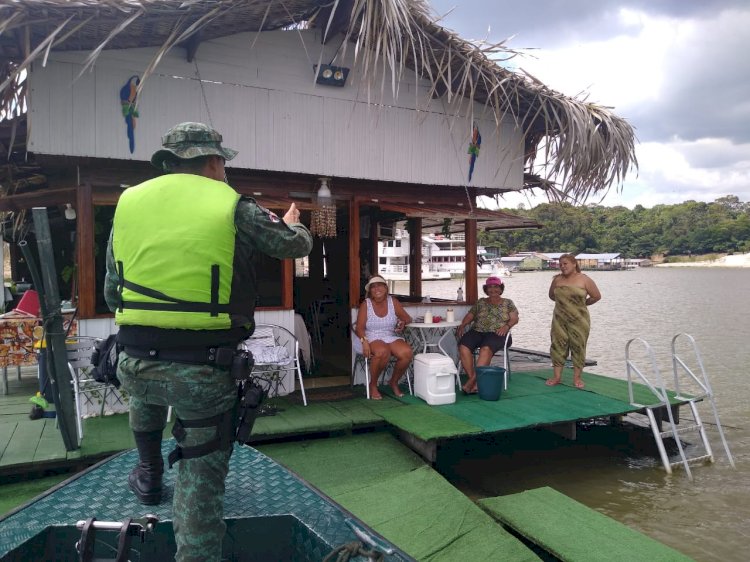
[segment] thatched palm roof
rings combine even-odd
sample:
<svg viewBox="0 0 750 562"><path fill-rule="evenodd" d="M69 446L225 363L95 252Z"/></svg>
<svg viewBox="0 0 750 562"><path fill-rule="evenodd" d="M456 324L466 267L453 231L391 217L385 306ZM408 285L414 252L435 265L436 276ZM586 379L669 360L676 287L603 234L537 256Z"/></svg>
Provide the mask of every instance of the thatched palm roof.
<svg viewBox="0 0 750 562"><path fill-rule="evenodd" d="M355 49L357 61L365 76L386 64L396 82L411 70L432 84L432 95L464 98L486 104L494 113L497 122L510 115L525 134L527 171L542 174L541 185L556 185L561 191L552 193L580 201L612 187L620 188L625 175L635 166L634 133L630 125L607 108L556 93L532 77L504 69L495 60L510 58L518 54L501 44L471 43L439 25L425 0L0 0L0 118L11 114L13 108L22 107L25 84L20 77L33 60L44 60L50 50L88 51L87 65L94 64L101 50L159 46L159 54L144 72L141 87L147 87L147 76L157 66L160 55L178 44L193 50L201 41L243 32L270 30L294 26L323 29L325 38L346 36L345 47Z"/></svg>

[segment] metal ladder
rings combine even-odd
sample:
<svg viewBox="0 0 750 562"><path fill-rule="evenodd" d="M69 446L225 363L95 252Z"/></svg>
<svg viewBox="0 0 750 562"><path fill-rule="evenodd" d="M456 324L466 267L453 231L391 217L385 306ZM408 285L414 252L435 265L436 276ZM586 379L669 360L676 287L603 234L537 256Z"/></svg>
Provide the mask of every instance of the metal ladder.
<svg viewBox="0 0 750 562"><path fill-rule="evenodd" d="M676 399L684 401L690 406L693 416L693 423L677 428L665 385L654 356L651 346L641 338L633 338L626 345L626 360L629 397L631 405L645 409L665 470L668 474L672 474L672 467L682 465L685 469L687 476L693 480L689 464L707 460L714 463L714 456L702 421L695 403L704 400L710 404L718 431L730 464L734 467L734 461L725 438L719 419L714 397L698 348L693 337L687 334L681 333L673 336L671 344L673 371ZM655 380L655 385L645 376L630 357L630 347L635 342L641 342L645 347L650 359ZM691 344L701 371L698 377L676 353L676 343L682 337L687 338ZM679 435L695 431L700 435L705 454L687 457ZM633 390L633 372L642 381L657 398L658 402L646 405L635 402ZM680 390L680 374L689 377L702 391L696 396L681 395ZM672 436L678 448L680 461L670 462L662 438ZM654 413L655 408L661 408L667 412L670 426L669 431L662 431Z"/></svg>

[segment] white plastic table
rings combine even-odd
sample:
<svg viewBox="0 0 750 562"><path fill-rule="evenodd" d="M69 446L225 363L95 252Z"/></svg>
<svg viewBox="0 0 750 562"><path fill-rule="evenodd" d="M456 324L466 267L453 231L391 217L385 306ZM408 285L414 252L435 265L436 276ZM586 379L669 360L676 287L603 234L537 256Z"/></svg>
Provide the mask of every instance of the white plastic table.
<svg viewBox="0 0 750 562"><path fill-rule="evenodd" d="M444 339L451 334L453 329L460 325L461 321L441 321L437 323L412 322L405 327L408 331L409 329L414 336L417 344L423 348L423 353L427 353L430 347L437 348L443 355L451 357L442 346Z"/></svg>

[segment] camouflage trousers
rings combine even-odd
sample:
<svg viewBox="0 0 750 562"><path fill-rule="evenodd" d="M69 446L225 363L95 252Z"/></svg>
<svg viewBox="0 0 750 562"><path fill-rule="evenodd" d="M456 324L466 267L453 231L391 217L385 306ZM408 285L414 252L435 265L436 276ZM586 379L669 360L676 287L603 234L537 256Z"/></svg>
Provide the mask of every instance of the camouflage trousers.
<svg viewBox="0 0 750 562"><path fill-rule="evenodd" d="M161 431L166 427L167 408L171 404L178 419L193 420L215 416L234 408L237 394L236 385L229 372L208 366L143 360L130 357L123 352L119 355L118 375L123 387L130 395L130 429L140 432ZM221 559L222 542L226 527L223 518L223 499L231 449L227 451L216 451L200 457L178 460L178 470L173 497L173 523L177 547L176 561L217 561ZM186 436L178 443L184 447L199 445L214 439L216 431L215 427L186 428Z"/></svg>

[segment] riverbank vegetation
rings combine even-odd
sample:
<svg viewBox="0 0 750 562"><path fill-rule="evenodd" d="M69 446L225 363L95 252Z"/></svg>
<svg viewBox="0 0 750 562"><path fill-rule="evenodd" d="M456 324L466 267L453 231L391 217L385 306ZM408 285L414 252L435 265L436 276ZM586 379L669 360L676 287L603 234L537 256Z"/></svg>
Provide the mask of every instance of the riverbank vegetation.
<svg viewBox="0 0 750 562"><path fill-rule="evenodd" d="M577 206L567 203L544 203L529 210L519 209L504 209L509 212L528 216L543 225L543 229L533 229L480 232L479 243L489 247L499 247L503 256L522 251L590 253L620 253L624 257L649 257L655 255L692 255L716 253L750 252L750 203L740 201L737 196L727 195L710 203L689 201L674 205L658 205L648 209L637 204L633 210L623 207L606 207L598 205Z"/></svg>

